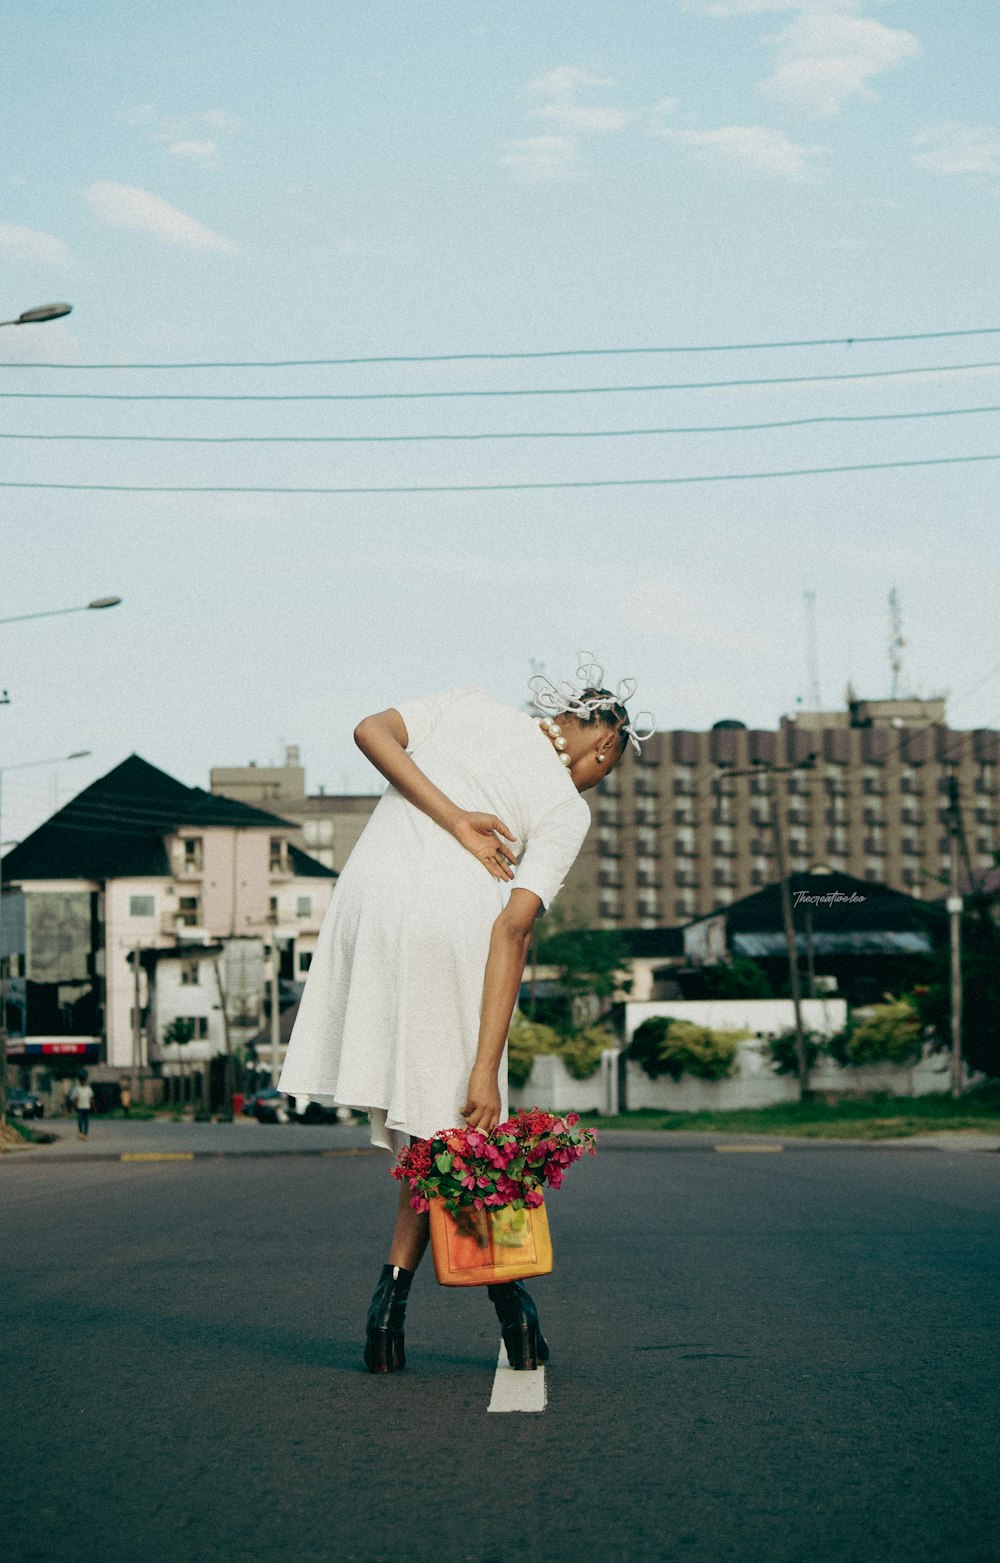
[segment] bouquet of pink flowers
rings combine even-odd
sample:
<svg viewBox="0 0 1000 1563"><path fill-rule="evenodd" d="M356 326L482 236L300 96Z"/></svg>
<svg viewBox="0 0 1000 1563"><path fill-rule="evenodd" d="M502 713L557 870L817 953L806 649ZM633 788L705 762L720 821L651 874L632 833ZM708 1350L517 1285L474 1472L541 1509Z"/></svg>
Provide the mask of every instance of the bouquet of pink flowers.
<svg viewBox="0 0 1000 1563"><path fill-rule="evenodd" d="M391 1175L396 1179L408 1181L411 1191L410 1205L417 1211L428 1211L431 1199L441 1197L450 1212L510 1207L514 1210L533 1209L543 1203L543 1185L558 1189L567 1168L584 1154L596 1154L596 1132L579 1128L579 1114L571 1113L562 1118L536 1108L519 1112L488 1135L471 1128L443 1130L400 1151Z"/></svg>

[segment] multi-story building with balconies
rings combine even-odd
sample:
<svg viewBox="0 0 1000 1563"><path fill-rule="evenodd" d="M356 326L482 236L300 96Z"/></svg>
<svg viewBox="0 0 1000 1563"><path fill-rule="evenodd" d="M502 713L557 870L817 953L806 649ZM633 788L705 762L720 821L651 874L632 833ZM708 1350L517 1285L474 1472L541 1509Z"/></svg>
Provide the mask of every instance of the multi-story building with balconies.
<svg viewBox="0 0 1000 1563"><path fill-rule="evenodd" d="M976 877L993 868L1000 845L997 790L1000 783L1000 733L993 729L955 730L946 725L944 700L852 700L844 711L802 713L782 719L778 731L749 729L738 721L722 720L706 731L676 730L657 733L643 745L641 758L631 752L591 796L595 823L560 897L561 914L573 924L601 928L672 926L706 914L778 879L774 811L781 810L788 872L801 872L819 864L926 899L938 899L947 883L951 856L950 777L957 780L962 833L959 847Z"/></svg>

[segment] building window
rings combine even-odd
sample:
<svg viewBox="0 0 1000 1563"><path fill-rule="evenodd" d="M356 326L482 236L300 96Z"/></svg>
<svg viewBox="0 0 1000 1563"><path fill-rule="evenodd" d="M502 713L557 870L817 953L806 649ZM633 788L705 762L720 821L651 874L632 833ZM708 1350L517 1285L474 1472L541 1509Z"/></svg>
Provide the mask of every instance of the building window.
<svg viewBox="0 0 1000 1563"><path fill-rule="evenodd" d="M134 918L146 918L155 916L155 897L151 895L132 895L130 898L129 915Z"/></svg>
<svg viewBox="0 0 1000 1563"><path fill-rule="evenodd" d="M298 955L298 969L300 973L305 973L309 971L312 961L313 955L311 951L301 951Z"/></svg>
<svg viewBox="0 0 1000 1563"><path fill-rule="evenodd" d="M185 926L198 926L200 917L200 899L196 896L183 896L179 898L178 922Z"/></svg>
<svg viewBox="0 0 1000 1563"><path fill-rule="evenodd" d="M312 914L312 900L311 896L303 895L297 896L296 907L296 912L298 917L303 918L309 918Z"/></svg>
<svg viewBox="0 0 1000 1563"><path fill-rule="evenodd" d="M200 963L196 960L181 962L180 983L184 986L200 986Z"/></svg>
<svg viewBox="0 0 1000 1563"><path fill-rule="evenodd" d="M307 819L304 823L304 839L307 846L312 847L332 847L334 843L334 822L329 819Z"/></svg>
<svg viewBox="0 0 1000 1563"><path fill-rule="evenodd" d="M269 899L269 921L276 922L278 917L278 898L272 895Z"/></svg>
<svg viewBox="0 0 1000 1563"><path fill-rule="evenodd" d="M201 872L203 865L203 856L202 837L187 837L182 839L183 855L183 867L186 872Z"/></svg>
<svg viewBox="0 0 1000 1563"><path fill-rule="evenodd" d="M287 867L287 845L284 838L271 837L269 847L269 868L272 873L284 871Z"/></svg>

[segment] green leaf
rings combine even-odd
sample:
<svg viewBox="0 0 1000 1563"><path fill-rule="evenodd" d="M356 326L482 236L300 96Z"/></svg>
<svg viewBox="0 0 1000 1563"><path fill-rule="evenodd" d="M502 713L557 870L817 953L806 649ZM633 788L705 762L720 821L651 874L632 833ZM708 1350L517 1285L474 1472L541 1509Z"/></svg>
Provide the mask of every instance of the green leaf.
<svg viewBox="0 0 1000 1563"><path fill-rule="evenodd" d="M435 1163L441 1173L446 1174L452 1170L453 1162L453 1155L449 1152L445 1152L435 1156Z"/></svg>

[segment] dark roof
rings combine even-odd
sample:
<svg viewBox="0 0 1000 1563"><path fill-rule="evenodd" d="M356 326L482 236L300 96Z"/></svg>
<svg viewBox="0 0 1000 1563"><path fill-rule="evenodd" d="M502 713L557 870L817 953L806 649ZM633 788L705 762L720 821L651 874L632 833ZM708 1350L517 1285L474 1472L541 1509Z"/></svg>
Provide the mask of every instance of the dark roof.
<svg viewBox="0 0 1000 1563"><path fill-rule="evenodd" d="M289 858L296 877L315 877L336 879L338 876L336 871L328 867L312 857L293 843L289 843Z"/></svg>
<svg viewBox="0 0 1000 1563"><path fill-rule="evenodd" d="M214 958L224 952L224 946L220 943L197 943L193 942L169 947L149 947L141 949L139 954L140 964L146 968L154 968L161 960L191 960L209 957Z"/></svg>
<svg viewBox="0 0 1000 1563"><path fill-rule="evenodd" d="M171 872L163 837L179 828L285 826L289 823L263 810L183 784L135 754L90 785L11 851L2 861L5 881L57 878L103 880L120 877L169 877Z"/></svg>
<svg viewBox="0 0 1000 1563"><path fill-rule="evenodd" d="M683 932L680 926L667 927L622 929L621 934L631 958L664 958L684 955Z"/></svg>
<svg viewBox="0 0 1000 1563"><path fill-rule="evenodd" d="M797 928L803 927L807 906L811 913L814 933L886 931L923 931L942 922L942 908L889 887L840 872L818 873L793 873L789 879L793 902L793 922ZM731 903L725 910L729 934L783 929L780 884L774 883L751 895ZM818 899L796 901L796 894Z"/></svg>

